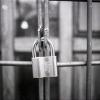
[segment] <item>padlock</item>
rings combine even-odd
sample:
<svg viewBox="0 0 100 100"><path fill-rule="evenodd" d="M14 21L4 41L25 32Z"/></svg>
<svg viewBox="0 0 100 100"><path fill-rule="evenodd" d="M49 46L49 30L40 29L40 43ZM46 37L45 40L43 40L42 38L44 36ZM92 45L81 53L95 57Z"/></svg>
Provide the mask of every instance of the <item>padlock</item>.
<svg viewBox="0 0 100 100"><path fill-rule="evenodd" d="M32 64L33 78L37 78L52 77L57 77L57 63L55 54L53 45L52 44L50 40L47 40L47 44L49 45L50 49L50 53L51 55L50 56L38 57L37 58L36 51L36 47L40 45L39 44L38 40L34 42L36 43L33 44L32 54L33 58L32 56Z"/></svg>

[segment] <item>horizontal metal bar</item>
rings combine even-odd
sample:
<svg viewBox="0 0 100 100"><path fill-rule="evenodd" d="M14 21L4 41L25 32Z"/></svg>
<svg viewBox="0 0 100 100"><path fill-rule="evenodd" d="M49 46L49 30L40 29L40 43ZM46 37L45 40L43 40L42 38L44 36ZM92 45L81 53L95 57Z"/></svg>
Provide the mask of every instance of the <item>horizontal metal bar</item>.
<svg viewBox="0 0 100 100"><path fill-rule="evenodd" d="M71 1L76 2L74 1L81 2L87 2L87 0L49 0L52 1ZM92 0L92 2L100 2L100 0Z"/></svg>
<svg viewBox="0 0 100 100"><path fill-rule="evenodd" d="M31 66L32 64L32 62L30 61L0 61L0 66Z"/></svg>
<svg viewBox="0 0 100 100"><path fill-rule="evenodd" d="M32 62L30 61L0 61L0 66L32 66ZM75 66L76 67L81 66L79 67L83 66L86 66L88 64L85 62L79 62L81 61L77 62L79 61L75 61L73 62L65 62L67 63L58 62L57 65L59 67L70 67ZM100 65L100 61L92 61L92 65Z"/></svg>
<svg viewBox="0 0 100 100"><path fill-rule="evenodd" d="M59 67L66 67L79 66L86 66L86 63L84 62L70 62L64 63L58 62L57 65Z"/></svg>

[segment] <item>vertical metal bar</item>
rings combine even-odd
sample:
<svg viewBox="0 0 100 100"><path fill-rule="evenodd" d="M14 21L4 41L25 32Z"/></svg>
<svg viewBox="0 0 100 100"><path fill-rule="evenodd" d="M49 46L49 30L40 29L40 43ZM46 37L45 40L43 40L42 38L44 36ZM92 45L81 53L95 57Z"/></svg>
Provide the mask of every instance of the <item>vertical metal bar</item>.
<svg viewBox="0 0 100 100"><path fill-rule="evenodd" d="M48 10L49 4L49 0L44 0L44 4L45 10L43 11L45 11L44 15L45 19L44 18L45 22L44 21L45 24L45 35L48 36L49 36L49 10L48 12L49 8Z"/></svg>
<svg viewBox="0 0 100 100"><path fill-rule="evenodd" d="M91 89L92 82L91 84L92 79L91 75L92 77L92 68L91 64L92 56L92 0L88 0L87 3L87 64L86 77L86 100L91 100L92 99L91 96L92 98L91 92L92 94L92 87Z"/></svg>
<svg viewBox="0 0 100 100"><path fill-rule="evenodd" d="M45 78L45 100L50 100L50 78Z"/></svg>
<svg viewBox="0 0 100 100"><path fill-rule="evenodd" d="M40 31L42 27L42 23L43 25L42 20L42 0L37 0L37 4L38 14L38 35L40 40ZM44 86L43 79L39 79L39 100L44 100ZM39 56L42 56L43 55L41 50L40 52L39 50Z"/></svg>
<svg viewBox="0 0 100 100"><path fill-rule="evenodd" d="M3 92L2 88L3 84L2 79L2 68L0 68L0 100L4 99L3 98ZM0 1L0 26L1 24L1 13L2 5L1 0ZM1 34L0 35L0 49L1 47ZM1 29L2 25L0 28L0 33L1 33Z"/></svg>
<svg viewBox="0 0 100 100"><path fill-rule="evenodd" d="M40 32L42 28L43 24L42 19L42 0L37 0L37 6L38 18L38 36L40 40Z"/></svg>
<svg viewBox="0 0 100 100"><path fill-rule="evenodd" d="M46 42L47 36L49 36L49 13L48 9L49 1L48 0L44 0L44 29L45 35L44 33L45 37L45 44ZM45 100L50 100L50 78L45 78ZM49 55L47 51L45 52L47 57L48 54Z"/></svg>
<svg viewBox="0 0 100 100"><path fill-rule="evenodd" d="M40 28L41 27L43 23L42 22L42 0L37 0L37 4L38 14L38 28Z"/></svg>
<svg viewBox="0 0 100 100"><path fill-rule="evenodd" d="M73 84L72 82L73 86L72 88L74 88L74 92L73 90L72 93L73 91L72 96L73 94L72 98L76 100L78 100L80 92L78 93L79 88L80 90L79 85L79 81L77 81L80 77L78 74L78 72L79 68L72 68L73 70L73 74L72 72L73 76L72 75L73 79ZM73 2L73 33L76 35L78 33L79 25L79 2Z"/></svg>
<svg viewBox="0 0 100 100"><path fill-rule="evenodd" d="M43 79L39 79L39 100L44 100L44 94L43 83Z"/></svg>

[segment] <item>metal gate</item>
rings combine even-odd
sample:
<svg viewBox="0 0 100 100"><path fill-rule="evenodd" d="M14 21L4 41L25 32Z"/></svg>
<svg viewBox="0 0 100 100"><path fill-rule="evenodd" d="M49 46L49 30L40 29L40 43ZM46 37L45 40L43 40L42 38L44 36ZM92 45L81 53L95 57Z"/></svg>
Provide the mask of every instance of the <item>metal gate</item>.
<svg viewBox="0 0 100 100"><path fill-rule="evenodd" d="M95 65L100 65L100 61L92 61L91 57L92 59L92 0L87 0L89 1L84 1L87 2L87 34L88 32L87 37L87 61L85 62L68 62L64 63L58 62L57 65L58 69L60 67L81 67L79 66L85 67L86 65L86 100L91 100L92 95L91 91L92 93L91 86L92 82L91 84L92 76L91 78L92 74L92 67L90 66ZM32 62L30 61L0 61L0 66L3 66L1 65L6 66L32 66ZM44 100L44 99L45 98L45 100L46 100L50 100L50 94L49 90L50 90L48 86L46 87L45 88L45 95L46 93L45 97L44 96L43 91L42 93L43 89L42 91L43 87L43 84L41 80L40 85L41 90L40 88L39 90L39 97L40 95L39 99L42 100ZM80 2L85 0L74 0L72 1L76 1ZM59 0L50 0L53 1L61 1ZM63 1L68 1L66 0L60 0ZM47 79L47 83L48 85L48 81ZM95 2L95 0L93 1ZM97 2L98 0L96 1Z"/></svg>

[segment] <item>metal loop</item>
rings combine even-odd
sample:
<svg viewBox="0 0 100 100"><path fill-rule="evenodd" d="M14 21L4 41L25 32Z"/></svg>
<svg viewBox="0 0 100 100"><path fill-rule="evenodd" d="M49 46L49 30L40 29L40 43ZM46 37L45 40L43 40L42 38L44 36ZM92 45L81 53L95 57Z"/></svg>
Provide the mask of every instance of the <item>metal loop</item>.
<svg viewBox="0 0 100 100"><path fill-rule="evenodd" d="M49 55L51 56L55 56L55 52L54 47L51 41L47 39L47 45L49 45L51 54ZM36 57L36 47L38 46L39 48L39 42L40 41L36 40L33 45L32 52L32 56L35 57Z"/></svg>
<svg viewBox="0 0 100 100"><path fill-rule="evenodd" d="M38 40L36 40L33 45L32 50L32 56L35 57L36 57L36 47L38 43Z"/></svg>
<svg viewBox="0 0 100 100"><path fill-rule="evenodd" d="M55 52L54 47L52 43L48 38L47 41L48 43L51 48L52 52L51 51L51 56L55 56Z"/></svg>

